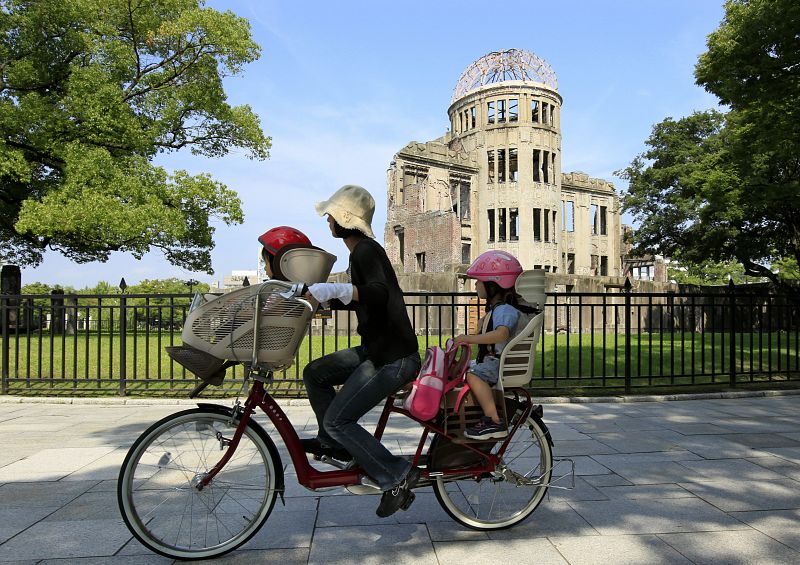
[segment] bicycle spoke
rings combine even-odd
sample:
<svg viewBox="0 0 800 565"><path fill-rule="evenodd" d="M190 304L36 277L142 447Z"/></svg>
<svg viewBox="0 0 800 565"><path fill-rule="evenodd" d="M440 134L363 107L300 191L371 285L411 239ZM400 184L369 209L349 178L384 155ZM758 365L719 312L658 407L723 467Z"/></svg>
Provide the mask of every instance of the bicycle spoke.
<svg viewBox="0 0 800 565"><path fill-rule="evenodd" d="M197 489L197 482L224 458L228 443L220 443L218 433L231 429L229 416L198 408L163 419L135 443L126 461L118 488L123 505L123 516L127 524L142 543L160 553L176 558L207 558L227 552L248 540L270 513L275 500L273 454L251 423L246 427L232 456L205 488Z"/></svg>
<svg viewBox="0 0 800 565"><path fill-rule="evenodd" d="M469 527L488 530L508 527L526 518L537 506L546 492L548 479L541 483L541 479L550 473L551 454L544 434L533 419L529 418L524 424L530 433L521 427L508 441L507 448L495 471L491 475L478 478L466 477L436 480L433 485L435 494L445 510L457 521ZM535 472L540 473L538 485L522 478ZM450 444L446 444L444 454L452 453L455 448ZM497 444L492 452L496 455L500 448ZM432 442L431 452L436 453Z"/></svg>

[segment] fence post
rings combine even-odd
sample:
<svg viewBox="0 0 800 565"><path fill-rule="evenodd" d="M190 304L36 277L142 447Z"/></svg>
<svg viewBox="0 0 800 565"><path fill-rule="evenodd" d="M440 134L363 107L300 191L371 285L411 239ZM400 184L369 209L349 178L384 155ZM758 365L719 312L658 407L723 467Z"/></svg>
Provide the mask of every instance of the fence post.
<svg viewBox="0 0 800 565"><path fill-rule="evenodd" d="M127 324L126 315L127 299L125 294L123 293L120 298L120 344L119 357L120 361L119 392L120 396L126 396L126 367L127 345Z"/></svg>
<svg viewBox="0 0 800 565"><path fill-rule="evenodd" d="M736 330L735 326L736 320L736 305L735 286L732 279L729 279L728 289L730 304L730 328L729 369L730 387L736 387L736 371L735 367L736 363L736 350L735 346L736 342Z"/></svg>
<svg viewBox="0 0 800 565"><path fill-rule="evenodd" d="M2 350L0 354L2 358L0 378L0 389L4 395L9 392L10 365L10 330L13 322L14 330L18 340L21 322L19 318L20 311L19 298L14 299L10 296L21 295L21 271L18 265L3 265L0 269L0 323L2 335Z"/></svg>
<svg viewBox="0 0 800 565"><path fill-rule="evenodd" d="M2 394L8 394L9 388L8 384L10 363L9 324L8 300L4 294L0 292L0 323L2 326L2 363L1 386Z"/></svg>
<svg viewBox="0 0 800 565"><path fill-rule="evenodd" d="M631 393L632 364L631 363L631 317L632 303L631 298L632 284L629 277L626 278L623 289L625 296L625 369L625 373L624 377L625 383L625 390L626 394Z"/></svg>

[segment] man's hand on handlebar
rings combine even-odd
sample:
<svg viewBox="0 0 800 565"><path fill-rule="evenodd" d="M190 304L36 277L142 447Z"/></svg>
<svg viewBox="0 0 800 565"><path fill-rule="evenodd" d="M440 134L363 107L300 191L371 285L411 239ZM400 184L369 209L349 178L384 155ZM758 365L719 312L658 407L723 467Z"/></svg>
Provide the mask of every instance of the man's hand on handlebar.
<svg viewBox="0 0 800 565"><path fill-rule="evenodd" d="M337 299L346 305L353 300L358 298L354 296L355 292L354 286L349 283L316 283L307 288L309 292L319 303L326 303L333 299Z"/></svg>

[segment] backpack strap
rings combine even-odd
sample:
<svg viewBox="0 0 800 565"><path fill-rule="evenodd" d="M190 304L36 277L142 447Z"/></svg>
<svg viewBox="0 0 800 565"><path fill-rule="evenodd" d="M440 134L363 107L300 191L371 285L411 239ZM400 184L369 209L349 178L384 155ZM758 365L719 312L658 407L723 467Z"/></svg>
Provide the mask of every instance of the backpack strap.
<svg viewBox="0 0 800 565"><path fill-rule="evenodd" d="M461 403L466 395L471 389L470 385L465 380L463 385L460 391L454 404L454 408L453 412L456 413L459 409Z"/></svg>
<svg viewBox="0 0 800 565"><path fill-rule="evenodd" d="M455 346L452 339L448 339L446 343L445 354L445 364L448 376L444 391L446 393L460 385L463 385L459 393L455 403L454 411L457 411L465 395L470 389L469 385L466 381L466 375L472 355L471 345L464 343Z"/></svg>
<svg viewBox="0 0 800 565"><path fill-rule="evenodd" d="M494 344L482 344L478 346L478 352L476 360L480 364L488 354L494 354ZM492 318L493 308L486 313L480 332L481 335L487 333L493 330L493 322Z"/></svg>

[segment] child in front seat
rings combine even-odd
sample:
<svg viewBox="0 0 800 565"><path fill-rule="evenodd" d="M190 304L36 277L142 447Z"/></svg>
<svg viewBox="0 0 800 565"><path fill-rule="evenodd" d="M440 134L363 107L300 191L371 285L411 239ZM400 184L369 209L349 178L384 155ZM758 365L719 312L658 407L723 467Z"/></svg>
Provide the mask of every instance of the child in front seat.
<svg viewBox="0 0 800 565"><path fill-rule="evenodd" d="M468 369L467 380L471 390L485 414L477 424L466 428L464 436L473 439L492 439L505 437L508 433L506 424L499 417L492 390L499 378L500 358L503 348L515 334L521 313L517 295L513 287L522 270L522 266L515 257L503 251L491 250L480 255L467 270L467 277L477 279L476 286L479 298L487 300L487 313L483 319L484 323L478 335L460 335L455 338L455 343L479 344L478 356Z"/></svg>
<svg viewBox="0 0 800 565"><path fill-rule="evenodd" d="M278 256L290 249L300 247L312 247L310 239L302 232L294 228L287 226L279 226L269 230L260 236L258 240L262 245L261 255L264 262L267 275L270 279L286 280L280 270L280 265Z"/></svg>

